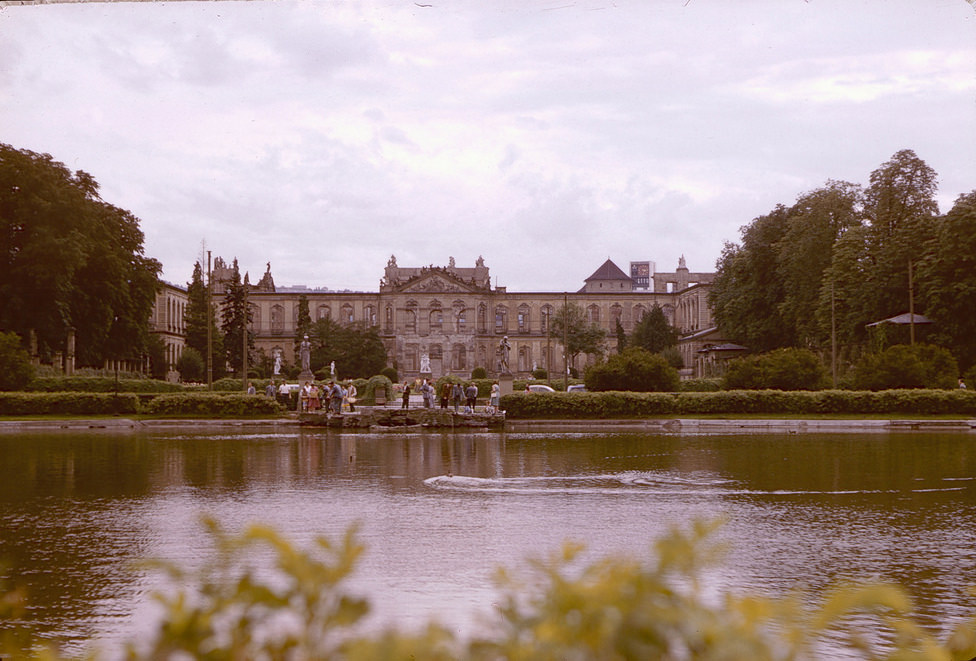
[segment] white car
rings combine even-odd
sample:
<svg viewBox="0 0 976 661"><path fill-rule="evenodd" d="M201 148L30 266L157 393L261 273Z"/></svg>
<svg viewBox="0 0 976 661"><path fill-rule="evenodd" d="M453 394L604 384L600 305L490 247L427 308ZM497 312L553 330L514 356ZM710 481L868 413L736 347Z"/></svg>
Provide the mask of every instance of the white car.
<svg viewBox="0 0 976 661"><path fill-rule="evenodd" d="M548 385L540 384L531 384L527 386L527 391L533 393L549 393L556 391Z"/></svg>
<svg viewBox="0 0 976 661"><path fill-rule="evenodd" d="M567 387L567 392L586 392L586 387L582 384L574 384Z"/></svg>

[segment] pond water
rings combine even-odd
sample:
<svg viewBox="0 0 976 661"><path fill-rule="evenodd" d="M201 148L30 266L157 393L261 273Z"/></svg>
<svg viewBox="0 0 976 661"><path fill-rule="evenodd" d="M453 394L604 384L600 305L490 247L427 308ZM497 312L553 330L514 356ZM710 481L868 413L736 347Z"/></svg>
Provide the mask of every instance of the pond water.
<svg viewBox="0 0 976 661"><path fill-rule="evenodd" d="M133 560L163 558L193 565L209 549L199 516L211 513L230 531L252 522L267 522L303 546L321 534L337 539L356 521L367 550L351 583L373 603L372 625L414 629L435 618L463 636L474 631L497 597L491 578L497 566L516 567L571 540L586 543L588 557L624 554L650 557L651 543L673 525L722 515L728 520L718 535L731 549L723 565L707 574L711 589L779 595L798 586L817 592L842 578L900 582L914 595L920 620L940 633L976 610L966 587L976 585L976 439L967 433L705 435L581 432L371 434L251 428L193 431L10 433L0 435L0 558L3 576L30 588L30 624L76 651L93 640L110 653L150 628L154 616L149 595L163 581L157 574L132 568Z"/></svg>

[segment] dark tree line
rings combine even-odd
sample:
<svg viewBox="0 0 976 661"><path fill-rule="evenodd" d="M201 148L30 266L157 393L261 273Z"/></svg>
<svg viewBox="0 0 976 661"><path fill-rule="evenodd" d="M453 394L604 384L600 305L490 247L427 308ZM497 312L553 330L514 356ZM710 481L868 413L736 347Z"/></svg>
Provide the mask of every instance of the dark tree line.
<svg viewBox="0 0 976 661"><path fill-rule="evenodd" d="M52 157L0 144L0 329L16 332L25 343L33 333L42 360L50 360L55 352L64 351L70 328L74 330L77 364L100 367L106 359L135 359L147 351L149 324L162 265L156 260L145 256L139 221L134 215L101 199L97 182L90 174L80 171L73 172Z"/></svg>
<svg viewBox="0 0 976 661"><path fill-rule="evenodd" d="M828 181L824 187L802 195L791 207L781 205L743 227L741 243L727 243L717 265L717 275L708 298L717 323L732 340L759 352L785 347L802 347L824 352L830 349L833 331L842 356L852 361L869 346L868 324L909 311L909 269L913 272L914 311L935 321L926 338L950 349L964 368L976 362L976 324L969 309L976 300L976 192L961 196L946 215L938 215L936 173L911 150L901 150L871 174L867 188L848 182Z"/></svg>

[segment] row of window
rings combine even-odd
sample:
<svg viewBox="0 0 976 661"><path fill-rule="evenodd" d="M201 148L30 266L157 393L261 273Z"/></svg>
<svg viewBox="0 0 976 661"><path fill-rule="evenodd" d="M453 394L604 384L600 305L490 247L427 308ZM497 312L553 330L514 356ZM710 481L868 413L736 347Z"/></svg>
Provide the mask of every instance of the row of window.
<svg viewBox="0 0 976 661"><path fill-rule="evenodd" d="M470 331L469 309L456 304L453 308L446 311L440 308L431 309L427 314L427 328L431 331L443 331L445 326L453 332L464 333ZM523 303L515 310L516 332L521 333L531 333L532 307ZM407 307L401 311L403 328L407 332L418 332L418 306L414 303L408 303ZM270 329L273 334L285 333L285 307L277 303L271 307ZM509 308L503 304L494 308L494 332L509 332ZM539 309L539 319L538 332L547 333L550 317L555 313L555 308L547 303ZM488 332L488 305L480 304L477 309L477 332ZM341 323L354 323L356 318L353 306L347 303L340 308L337 321ZM392 333L396 327L396 315L393 305L388 305L385 310L384 329ZM593 304L585 308L587 322L601 325L601 307ZM332 308L327 305L319 305L314 310L313 321L332 318ZM378 325L374 306L366 305L362 321L371 326ZM617 321L622 319L623 307L618 304L610 306L610 328L614 327ZM648 309L639 303L634 309L634 322L640 321ZM260 308L254 306L252 310L253 325L261 327ZM670 306L665 306L665 312L671 322ZM293 311L293 322L297 322L297 305Z"/></svg>

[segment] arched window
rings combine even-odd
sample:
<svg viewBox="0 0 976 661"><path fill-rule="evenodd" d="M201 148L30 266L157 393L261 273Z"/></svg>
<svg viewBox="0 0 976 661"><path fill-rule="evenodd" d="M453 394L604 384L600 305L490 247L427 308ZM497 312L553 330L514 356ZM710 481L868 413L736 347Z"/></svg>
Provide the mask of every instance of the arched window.
<svg viewBox="0 0 976 661"><path fill-rule="evenodd" d="M443 314L440 308L430 310L429 315L429 327L431 331L441 330L443 326Z"/></svg>
<svg viewBox="0 0 976 661"><path fill-rule="evenodd" d="M328 319L331 318L331 308L327 305L319 305L316 310L316 320Z"/></svg>
<svg viewBox="0 0 976 661"><path fill-rule="evenodd" d="M531 371L531 351L529 347L524 346L520 346L518 352L518 370L521 372L527 372Z"/></svg>
<svg viewBox="0 0 976 661"><path fill-rule="evenodd" d="M404 321L404 327L407 332L416 333L416 312L413 308L409 308L405 310Z"/></svg>
<svg viewBox="0 0 976 661"><path fill-rule="evenodd" d="M283 306L276 304L271 309L271 330L272 334L280 334L284 332L284 320L285 314Z"/></svg>
<svg viewBox="0 0 976 661"><path fill-rule="evenodd" d="M523 304L518 307L517 314L518 332L522 334L526 334L530 332L530 306Z"/></svg>
<svg viewBox="0 0 976 661"><path fill-rule="evenodd" d="M546 303L541 310L541 328L542 332L548 334L550 326L551 318L554 313L553 307Z"/></svg>
<svg viewBox="0 0 976 661"><path fill-rule="evenodd" d="M615 327L617 321L622 321L622 317L623 309L621 305L617 304L613 304L610 310L610 314L612 327Z"/></svg>
<svg viewBox="0 0 976 661"><path fill-rule="evenodd" d="M364 309L364 321L368 327L376 327L376 314L374 306L370 305L366 305Z"/></svg>
<svg viewBox="0 0 976 661"><path fill-rule="evenodd" d="M394 329L394 310L391 305L387 305L385 311L385 329L387 333L392 333Z"/></svg>
<svg viewBox="0 0 976 661"><path fill-rule="evenodd" d="M454 344L452 347L452 357L451 362L453 370L466 370L466 347L462 344Z"/></svg>
<svg viewBox="0 0 976 661"><path fill-rule="evenodd" d="M456 310L456 332L460 333L464 333L466 330L466 310L462 308L463 309Z"/></svg>
<svg viewBox="0 0 976 661"><path fill-rule="evenodd" d="M342 306L341 311L341 316L342 322L346 324L350 324L355 321L354 314L354 310L352 304L347 303Z"/></svg>
<svg viewBox="0 0 976 661"><path fill-rule="evenodd" d="M495 333L502 333L507 332L508 326L508 322L507 307L503 305L498 305L495 310Z"/></svg>
<svg viewBox="0 0 976 661"><path fill-rule="evenodd" d="M634 324L639 323L644 317L647 313L647 310L644 305L640 304L635 306L633 316Z"/></svg>
<svg viewBox="0 0 976 661"><path fill-rule="evenodd" d="M589 323L594 324L600 324L600 308L594 304L587 307L587 319Z"/></svg>
<svg viewBox="0 0 976 661"><path fill-rule="evenodd" d="M480 304L478 308L478 331L482 333L487 332L487 310L486 305Z"/></svg>

